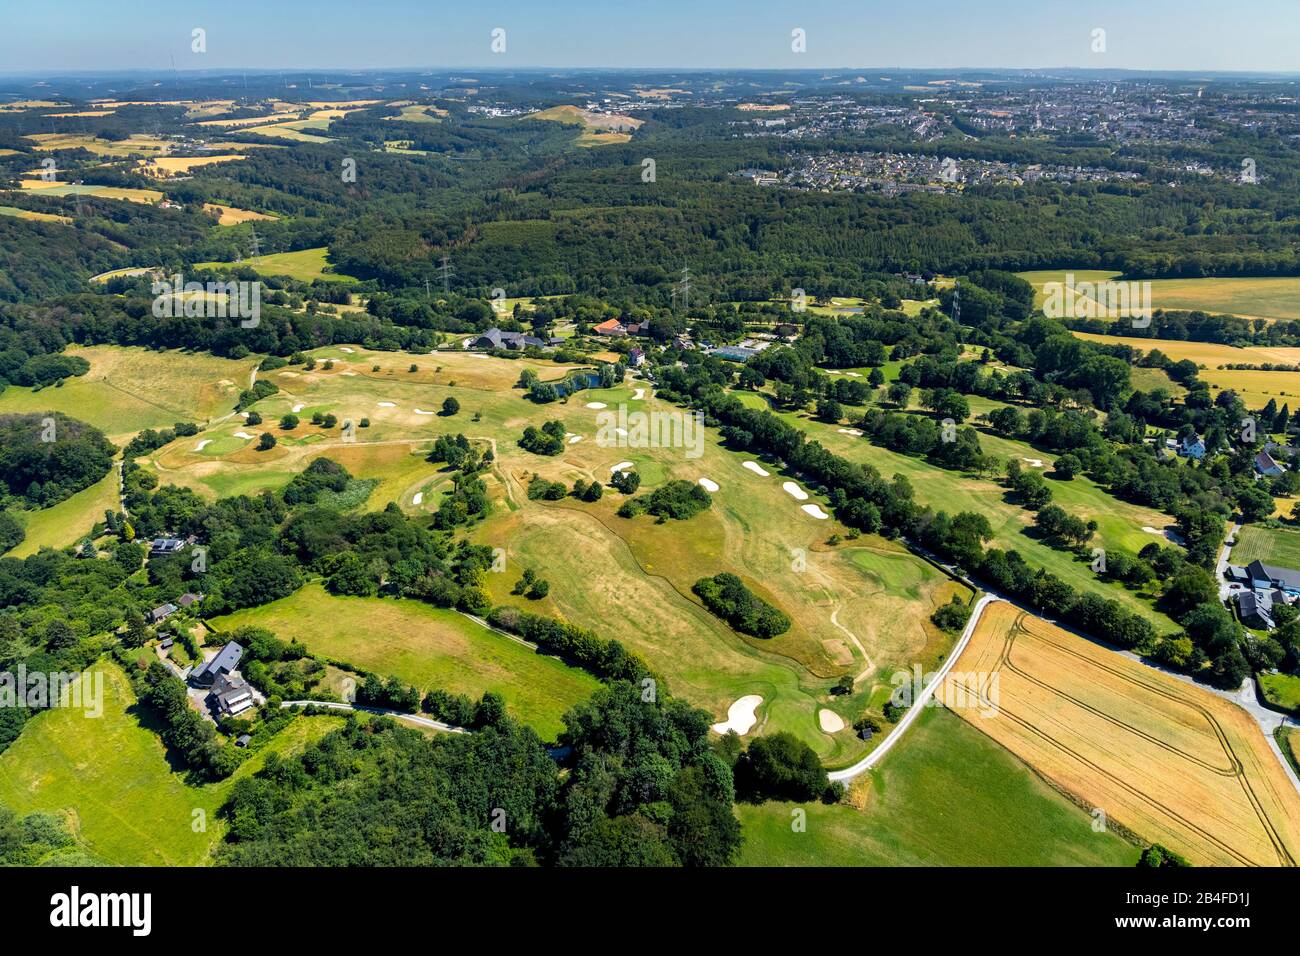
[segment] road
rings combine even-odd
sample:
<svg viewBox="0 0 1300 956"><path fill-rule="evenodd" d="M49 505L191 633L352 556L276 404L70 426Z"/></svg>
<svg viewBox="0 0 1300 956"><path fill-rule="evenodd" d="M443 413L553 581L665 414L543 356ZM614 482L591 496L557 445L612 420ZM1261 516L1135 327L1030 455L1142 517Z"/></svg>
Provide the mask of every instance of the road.
<svg viewBox="0 0 1300 956"><path fill-rule="evenodd" d="M828 773L830 781L845 782L850 781L875 765L897 742L926 706L966 647L986 607L992 602L1002 599L992 594L985 594L975 605L967 624L955 646L933 678L924 688L897 724L874 750L850 767Z"/></svg>
<svg viewBox="0 0 1300 956"><path fill-rule="evenodd" d="M282 701L281 708L299 706L304 707L311 706L348 711L356 711L391 717L440 731L459 734L470 733L468 730L418 715L410 713L343 702L304 700Z"/></svg>

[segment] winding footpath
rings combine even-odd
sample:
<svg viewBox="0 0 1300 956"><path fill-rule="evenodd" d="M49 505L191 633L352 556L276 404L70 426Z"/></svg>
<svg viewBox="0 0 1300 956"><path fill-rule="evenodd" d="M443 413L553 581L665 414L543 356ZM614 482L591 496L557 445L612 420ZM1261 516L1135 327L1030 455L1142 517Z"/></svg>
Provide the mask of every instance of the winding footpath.
<svg viewBox="0 0 1300 956"><path fill-rule="evenodd" d="M282 701L281 708L310 706L347 711L356 711L391 717L440 731L460 734L471 733L468 730L418 715L410 713L343 702L308 700Z"/></svg>
<svg viewBox="0 0 1300 956"><path fill-rule="evenodd" d="M898 723L875 749L850 767L828 773L829 780L837 782L848 782L870 769L894 746L925 707L952 667L964 651L986 607L993 601L1002 600L997 595L985 594L976 604L958 641L930 682L926 685Z"/></svg>

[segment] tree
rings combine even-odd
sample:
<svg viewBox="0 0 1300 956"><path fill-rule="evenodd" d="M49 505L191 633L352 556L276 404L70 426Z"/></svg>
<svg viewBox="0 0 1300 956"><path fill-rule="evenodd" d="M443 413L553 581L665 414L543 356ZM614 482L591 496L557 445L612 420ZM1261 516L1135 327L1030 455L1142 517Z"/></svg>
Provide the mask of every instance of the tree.
<svg viewBox="0 0 1300 956"><path fill-rule="evenodd" d="M829 781L817 755L809 746L787 731L756 738L738 761L735 770L735 781L738 798L760 803L768 799L797 801L823 799L828 793Z"/></svg>
<svg viewBox="0 0 1300 956"><path fill-rule="evenodd" d="M444 416L454 416L460 411L460 405L456 398L449 396L442 402L442 411Z"/></svg>
<svg viewBox="0 0 1300 956"><path fill-rule="evenodd" d="M277 440L275 436L267 431L261 434L258 442L257 449L261 451L269 450L277 445Z"/></svg>
<svg viewBox="0 0 1300 956"><path fill-rule="evenodd" d="M292 430L296 428L301 420L294 414L286 414L281 418L279 426L282 430Z"/></svg>

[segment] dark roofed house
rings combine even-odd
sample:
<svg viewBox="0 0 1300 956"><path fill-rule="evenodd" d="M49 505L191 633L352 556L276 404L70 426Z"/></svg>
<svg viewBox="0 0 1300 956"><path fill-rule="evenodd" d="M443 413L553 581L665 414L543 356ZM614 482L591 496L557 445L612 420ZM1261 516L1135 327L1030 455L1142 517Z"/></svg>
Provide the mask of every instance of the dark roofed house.
<svg viewBox="0 0 1300 956"><path fill-rule="evenodd" d="M179 609L175 604L169 602L153 609L149 613L149 619L150 623L156 624L161 622Z"/></svg>
<svg viewBox="0 0 1300 956"><path fill-rule="evenodd" d="M236 746L243 748L247 747L251 741L251 735L246 733L238 736L235 742Z"/></svg>
<svg viewBox="0 0 1300 956"><path fill-rule="evenodd" d="M1262 475L1268 477L1275 477L1279 476L1285 472L1285 467L1277 463L1267 451L1261 451L1256 455L1254 465L1257 472Z"/></svg>
<svg viewBox="0 0 1300 956"><path fill-rule="evenodd" d="M223 647L216 656L194 670L189 676L190 682L196 686L212 686L218 676L231 673L238 665L244 652L242 646L232 641Z"/></svg>
<svg viewBox="0 0 1300 956"><path fill-rule="evenodd" d="M1274 625L1272 614L1272 604L1268 591L1244 591L1238 597L1238 605L1242 621L1250 626L1259 628L1272 629Z"/></svg>
<svg viewBox="0 0 1300 956"><path fill-rule="evenodd" d="M167 651L174 646L174 638L168 636L161 641L159 646L161 650Z"/></svg>
<svg viewBox="0 0 1300 956"><path fill-rule="evenodd" d="M204 595L188 592L177 599L177 604L183 608L187 608L191 605L202 601Z"/></svg>
<svg viewBox="0 0 1300 956"><path fill-rule="evenodd" d="M1300 571L1264 564L1258 560L1250 562L1246 569L1253 589L1257 591L1275 589L1288 593L1300 595Z"/></svg>
<svg viewBox="0 0 1300 956"><path fill-rule="evenodd" d="M170 537L160 537L153 540L150 545L150 549L149 553L151 557L165 556L177 553L186 546L186 541L182 539Z"/></svg>
<svg viewBox="0 0 1300 956"><path fill-rule="evenodd" d="M240 677L221 672L215 677L209 695L209 699L217 711L224 715L236 715L254 706L256 702L250 686Z"/></svg>

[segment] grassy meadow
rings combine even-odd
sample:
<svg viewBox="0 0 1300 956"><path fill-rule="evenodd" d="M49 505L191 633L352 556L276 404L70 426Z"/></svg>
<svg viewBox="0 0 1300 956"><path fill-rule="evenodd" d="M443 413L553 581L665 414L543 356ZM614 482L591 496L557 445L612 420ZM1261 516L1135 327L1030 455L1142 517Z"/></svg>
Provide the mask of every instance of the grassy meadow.
<svg viewBox="0 0 1300 956"><path fill-rule="evenodd" d="M1268 277L1222 278L1208 277L1204 278L1150 280L1153 308L1239 315L1243 317L1288 320L1300 319L1300 277ZM1017 273L1020 277L1031 283L1036 289L1036 304L1040 309L1046 297L1043 287L1048 282L1064 282L1066 272L1072 272L1076 282L1105 282L1118 277L1120 273L1102 270L1046 270Z"/></svg>
<svg viewBox="0 0 1300 956"><path fill-rule="evenodd" d="M1244 525L1238 532L1235 544L1230 553L1232 564L1244 565L1255 560L1272 565L1300 570L1300 530L1273 528L1256 525Z"/></svg>

